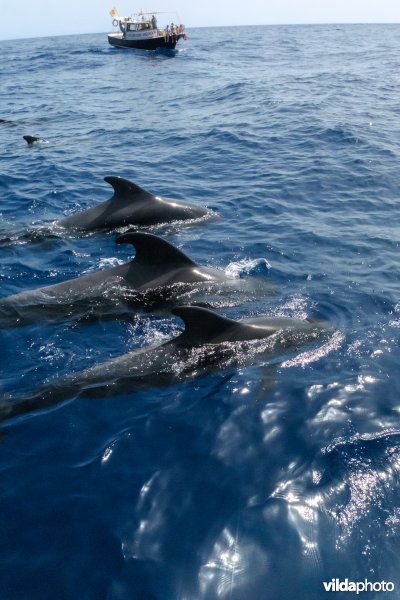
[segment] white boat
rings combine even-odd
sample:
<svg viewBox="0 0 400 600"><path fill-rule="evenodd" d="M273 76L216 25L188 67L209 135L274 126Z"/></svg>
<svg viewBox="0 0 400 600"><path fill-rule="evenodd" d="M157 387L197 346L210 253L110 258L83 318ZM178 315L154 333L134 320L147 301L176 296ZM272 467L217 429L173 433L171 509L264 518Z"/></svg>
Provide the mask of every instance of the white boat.
<svg viewBox="0 0 400 600"><path fill-rule="evenodd" d="M184 25L171 23L163 28L158 27L157 15L167 13L145 13L141 12L128 17L119 16L114 7L109 13L113 18L113 26L119 28L119 31L108 34L108 40L110 44L117 47L142 49L151 50L161 48L174 49L177 43L181 39L187 39Z"/></svg>

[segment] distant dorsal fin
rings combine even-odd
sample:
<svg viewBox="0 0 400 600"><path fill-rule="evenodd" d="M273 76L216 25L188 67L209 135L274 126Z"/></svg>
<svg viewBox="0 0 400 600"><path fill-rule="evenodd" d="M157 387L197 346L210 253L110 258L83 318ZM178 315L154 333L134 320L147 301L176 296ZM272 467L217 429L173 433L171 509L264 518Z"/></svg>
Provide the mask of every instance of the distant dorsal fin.
<svg viewBox="0 0 400 600"><path fill-rule="evenodd" d="M209 309L193 306L183 306L175 308L172 312L183 320L185 328L181 335L177 338L176 342L184 344L192 345L209 343L216 339L223 339L230 340L232 335L242 327L240 323L222 316Z"/></svg>
<svg viewBox="0 0 400 600"><path fill-rule="evenodd" d="M31 145L37 142L43 142L47 141L39 137L27 135L24 135L23 138L27 143L29 145Z"/></svg>
<svg viewBox="0 0 400 600"><path fill-rule="evenodd" d="M163 239L153 234L133 232L134 233L127 233L117 238L116 243L131 243L135 248L136 252L134 261L144 264L149 264L182 266L197 266L194 262L176 247Z"/></svg>
<svg viewBox="0 0 400 600"><path fill-rule="evenodd" d="M113 199L117 200L122 199L127 200L128 198L130 202L134 202L136 200L140 200L142 201L146 199L150 200L154 199L154 196L136 184L128 180L121 177L112 176L108 176L103 179L112 186L114 190L114 194Z"/></svg>

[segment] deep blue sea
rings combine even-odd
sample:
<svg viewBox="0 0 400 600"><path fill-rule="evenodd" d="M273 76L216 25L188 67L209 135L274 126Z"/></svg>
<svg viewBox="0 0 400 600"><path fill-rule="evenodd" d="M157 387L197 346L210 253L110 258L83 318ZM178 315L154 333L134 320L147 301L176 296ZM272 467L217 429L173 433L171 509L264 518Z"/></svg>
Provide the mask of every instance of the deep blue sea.
<svg viewBox="0 0 400 600"><path fill-rule="evenodd" d="M329 26L272 26L192 29L175 54L111 49L104 34L0 42L0 259L1 297L67 280L126 262L134 256L133 247L114 243L118 232L82 234L55 229L53 221L108 199L113 191L102 178L117 174L160 196L207 206L220 216L205 222L151 228L198 262L262 284L253 291L201 298L223 314L236 319L264 315L323 319L329 328L326 337L310 346L289 350L271 360L264 356L224 369L214 369L171 385L127 390L105 397L75 397L1 422L0 448L0 600L318 600L326 597L323 581L393 582L394 591L360 593L366 598L400 598L400 266L400 25ZM0 394L15 399L42 384L177 335L183 323L168 312L131 310L101 315L87 307L82 313L0 330ZM48 142L27 146L22 135L40 136Z"/></svg>

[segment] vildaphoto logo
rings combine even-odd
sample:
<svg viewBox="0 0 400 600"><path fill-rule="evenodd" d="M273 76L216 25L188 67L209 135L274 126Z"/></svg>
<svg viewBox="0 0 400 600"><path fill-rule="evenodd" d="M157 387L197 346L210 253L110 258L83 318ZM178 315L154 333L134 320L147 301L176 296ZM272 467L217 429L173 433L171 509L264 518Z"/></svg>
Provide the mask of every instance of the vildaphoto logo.
<svg viewBox="0 0 400 600"><path fill-rule="evenodd" d="M357 594L364 592L390 592L394 591L395 587L393 582L379 581L381 582L371 582L366 579L363 581L351 581L347 578L342 580L335 578L328 582L322 582L326 592L353 592Z"/></svg>

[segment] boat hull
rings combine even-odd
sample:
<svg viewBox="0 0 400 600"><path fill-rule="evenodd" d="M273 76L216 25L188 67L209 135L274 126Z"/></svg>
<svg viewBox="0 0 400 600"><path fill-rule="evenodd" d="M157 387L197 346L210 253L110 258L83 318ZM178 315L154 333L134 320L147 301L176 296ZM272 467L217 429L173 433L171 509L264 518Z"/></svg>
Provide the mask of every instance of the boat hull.
<svg viewBox="0 0 400 600"><path fill-rule="evenodd" d="M133 48L147 50L152 50L160 48L170 49L174 49L179 39L183 38L185 34L177 34L168 38L161 36L144 39L137 39L125 38L122 34L116 33L118 34L108 34L108 41L113 46L123 48Z"/></svg>

